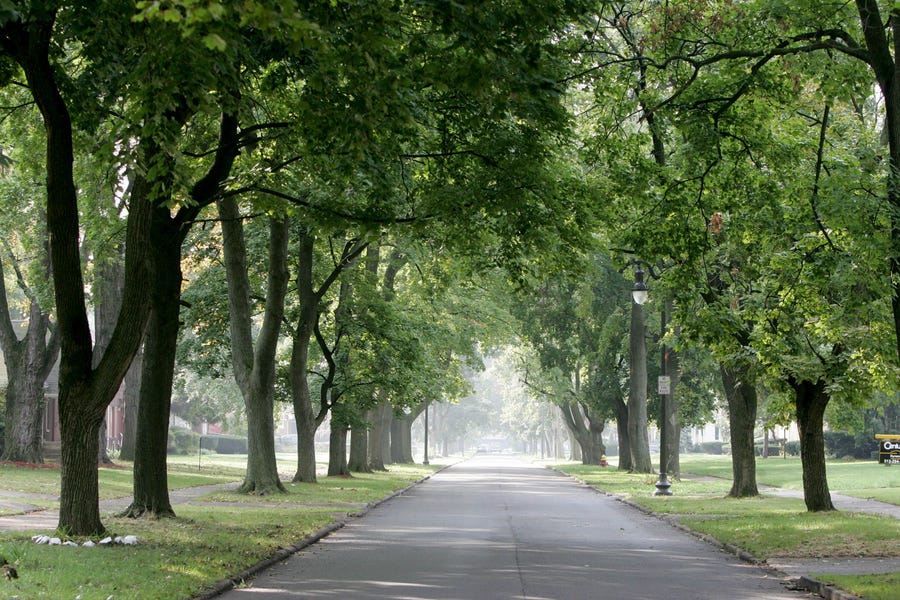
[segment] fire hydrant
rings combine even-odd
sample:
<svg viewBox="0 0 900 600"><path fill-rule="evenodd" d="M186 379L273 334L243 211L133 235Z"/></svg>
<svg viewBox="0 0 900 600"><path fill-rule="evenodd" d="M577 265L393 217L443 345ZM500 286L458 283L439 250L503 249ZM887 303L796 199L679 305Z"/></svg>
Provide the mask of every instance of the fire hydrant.
<svg viewBox="0 0 900 600"><path fill-rule="evenodd" d="M607 458L605 454L603 455L601 455L601 459L600 464L601 467L606 467L608 463L607 462Z"/></svg>

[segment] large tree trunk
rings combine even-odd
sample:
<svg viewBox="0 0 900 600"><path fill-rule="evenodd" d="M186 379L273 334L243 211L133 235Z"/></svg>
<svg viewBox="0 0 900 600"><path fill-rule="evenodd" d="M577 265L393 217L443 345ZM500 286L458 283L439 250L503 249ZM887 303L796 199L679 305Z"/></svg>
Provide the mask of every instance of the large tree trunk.
<svg viewBox="0 0 900 600"><path fill-rule="evenodd" d="M733 483L728 496L733 497L750 497L759 495L756 478L754 435L758 404L756 382L749 368L742 366L731 366L719 365L728 406L731 441Z"/></svg>
<svg viewBox="0 0 900 600"><path fill-rule="evenodd" d="M275 356L284 309L284 302L288 283L287 260L288 218L269 218L268 279L264 315L254 349L252 330L251 289L247 272L248 264L240 211L233 197L218 200L222 226L231 320L232 359L236 381L244 399L248 425L248 457L245 478L240 490L244 493L266 494L285 490L278 474L274 442L274 402Z"/></svg>
<svg viewBox="0 0 900 600"><path fill-rule="evenodd" d="M338 422L332 419L331 428L329 439L329 464L327 476L346 476L351 474L348 466L346 450L347 434L349 430L345 423Z"/></svg>
<svg viewBox="0 0 900 600"><path fill-rule="evenodd" d="M295 419L298 436L298 466L292 481L298 482L315 483L317 479L316 474L316 458L315 439L316 431L318 427L312 405L311 406L308 393L305 402L295 394Z"/></svg>
<svg viewBox="0 0 900 600"><path fill-rule="evenodd" d="M603 421L594 420L584 414L578 404L570 403L560 406L561 413L571 434L580 448L582 465L601 465L601 455L606 454L602 439Z"/></svg>
<svg viewBox="0 0 900 600"><path fill-rule="evenodd" d="M373 422L369 438L369 468L374 471L385 471L387 470L384 458L384 448L389 429L384 426L390 422L390 413L392 409L390 402L386 400L382 400L373 411Z"/></svg>
<svg viewBox="0 0 900 600"><path fill-rule="evenodd" d="M888 14L887 24L881 15L880 3L876 0L857 0L857 6L866 47L868 63L875 75L884 97L885 119L889 156L888 174L886 184L889 208L886 212L890 217L891 251L888 257L892 284L892 308L895 332L896 350L900 358L900 274L900 224L898 215L900 210L900 72L897 68L895 47L896 41L900 35L900 21L892 14Z"/></svg>
<svg viewBox="0 0 900 600"><path fill-rule="evenodd" d="M667 474L671 477L676 478L680 477L680 453L681 425L679 417L680 409L680 402L678 398L677 391L680 380L680 365L678 353L673 349L669 347L667 360L670 379L670 388L671 392L668 397L666 418L668 430L671 434L667 436Z"/></svg>
<svg viewBox="0 0 900 600"><path fill-rule="evenodd" d="M628 439L630 443L631 463L631 471L641 473L650 473L652 469L649 446L647 406L647 357L643 308L636 303L632 302L630 337L630 346L631 368L628 407ZM620 441L620 456L622 451Z"/></svg>
<svg viewBox="0 0 900 600"><path fill-rule="evenodd" d="M298 466L292 481L312 483L316 481L316 466L315 435L318 424L312 403L308 377L309 348L318 316L318 299L313 288L312 273L314 250L314 237L309 233L304 233L301 237L298 253L297 292L300 305L298 321L293 333L293 341L290 368L290 376L293 404L298 436Z"/></svg>
<svg viewBox="0 0 900 600"><path fill-rule="evenodd" d="M124 379L124 390L123 394L124 406L123 432L120 459L127 461L134 461L136 452L135 448L137 432L138 410L140 394L140 386L143 361L143 347L134 358Z"/></svg>
<svg viewBox="0 0 900 600"><path fill-rule="evenodd" d="M394 414L392 414L392 419L390 425L390 457L392 463L403 463L403 421Z"/></svg>
<svg viewBox="0 0 900 600"><path fill-rule="evenodd" d="M622 400L617 400L615 405L616 411L616 421L618 444L618 470L627 471L631 472L632 468L630 446L628 420L628 408L626 403Z"/></svg>
<svg viewBox="0 0 900 600"><path fill-rule="evenodd" d="M46 337L49 324L48 317L41 312L35 299L31 301L29 328L23 340L17 340L11 323L3 289L0 293L0 328L6 331L2 334L4 356L8 377L6 396L6 405L4 441L2 460L35 463L43 463L42 440L44 393L43 386L59 351L58 338L55 334L48 345ZM0 268L0 279L4 275Z"/></svg>
<svg viewBox="0 0 900 600"><path fill-rule="evenodd" d="M28 328L23 338L19 341L12 323L7 298L2 261L0 261L0 348L3 352L8 382L6 396L5 427L2 460L43 463L42 436L44 393L44 384L59 353L59 337L55 331L48 342L47 336L50 326L49 316L42 311L36 297L31 294L18 266L14 265L20 286L29 298Z"/></svg>
<svg viewBox="0 0 900 600"><path fill-rule="evenodd" d="M827 481L824 436L824 413L830 399L823 381L812 382L804 380L800 382L792 377L787 381L795 393L796 417L800 438L801 462L805 504L810 512L830 511L835 510L831 497Z"/></svg>
<svg viewBox="0 0 900 600"><path fill-rule="evenodd" d="M392 431L392 449L395 445L399 447L396 454L397 457L395 461L404 464L412 464L414 461L412 450L412 425L419 412L415 410L409 414L406 414L399 418L395 418L395 422L398 423L396 434Z"/></svg>
<svg viewBox="0 0 900 600"><path fill-rule="evenodd" d="M145 341L143 354L139 349L126 374L125 404L126 408L124 438L130 438L134 463L134 486L133 503L123 514L135 517L146 514L156 517L175 516L169 498L167 478L167 439L178 335L182 278L181 249L191 225L202 209L212 203L222 183L230 172L237 152L238 122L233 115L224 113L220 120L219 142L213 162L204 176L196 182L191 191L192 204L181 208L173 217L166 202L156 201L152 215L151 240L154 266L158 274L158 281L150 295L151 316L141 336ZM152 142L146 144L156 160L169 161Z"/></svg>
<svg viewBox="0 0 900 600"><path fill-rule="evenodd" d="M94 295L94 323L95 335L93 368L98 365L106 349L118 316L121 305L121 297L123 282L122 262L124 251L116 250L110 253L98 248L95 252L95 279L93 287ZM108 448L107 424L105 418L101 425L98 437L98 465L112 463Z"/></svg>
<svg viewBox="0 0 900 600"><path fill-rule="evenodd" d="M392 424L394 417L392 404L388 403L381 415L382 420L381 427L382 431L381 446L381 454L384 465L389 465L393 463L393 459L391 453L391 440Z"/></svg>
<svg viewBox="0 0 900 600"><path fill-rule="evenodd" d="M366 473L371 471L368 464L368 434L369 420L371 411L367 411L356 421L365 421L365 424L359 423L351 429L350 452L348 462L348 469L352 472L361 472Z"/></svg>
<svg viewBox="0 0 900 600"><path fill-rule="evenodd" d="M182 281L181 260L181 237L178 231L171 231L167 224L169 217L167 208L157 209L153 235L157 269L157 282L151 296L151 313L145 336L141 380L143 384L140 390L137 419L140 426L136 431L133 482L133 499L131 505L121 514L135 518L146 515L156 518L175 516L170 502L167 478L167 442L175 359L179 326L180 298Z"/></svg>

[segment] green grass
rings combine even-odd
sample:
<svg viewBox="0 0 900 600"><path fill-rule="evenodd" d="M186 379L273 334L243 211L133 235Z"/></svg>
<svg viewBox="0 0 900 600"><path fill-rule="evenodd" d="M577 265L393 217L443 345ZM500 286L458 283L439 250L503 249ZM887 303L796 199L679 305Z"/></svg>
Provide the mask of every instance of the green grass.
<svg viewBox="0 0 900 600"><path fill-rule="evenodd" d="M0 465L0 488L14 491L58 496L60 492L60 474L58 469L44 468L29 468L6 465ZM243 469L230 470L219 468L211 468L199 471L185 464L173 463L168 470L168 481L170 489L177 489L238 480L243 477ZM134 481L130 463L124 463L119 467L101 467L98 471L100 499L117 498L130 495Z"/></svg>
<svg viewBox="0 0 900 600"><path fill-rule="evenodd" d="M900 573L887 573L889 574L866 575L810 574L816 580L828 583L850 592L856 596L868 600L896 600L900 586Z"/></svg>
<svg viewBox="0 0 900 600"><path fill-rule="evenodd" d="M672 497L653 496L657 476L625 473L613 469L570 464L557 467L605 491L622 496L653 511L670 515L694 530L709 534L722 542L740 547L760 558L779 556L800 557L821 557L900 556L900 520L886 517L838 512L824 514L807 512L803 500L763 494L754 498L726 498L731 483L727 479L674 481ZM731 466L727 457L701 457L698 461L682 459L682 471L714 475ZM871 487L873 475L893 475L878 470L867 472L859 469L863 474L854 476L849 469L844 472L844 484L854 485L865 480ZM780 464L776 476L785 477L787 467ZM767 483L776 479L763 475ZM793 461L795 467L799 467L799 461Z"/></svg>
<svg viewBox="0 0 900 600"><path fill-rule="evenodd" d="M715 477L711 480L673 480L674 495L670 497L653 496L657 476L622 473L611 467L604 468L570 464L556 467L606 491L624 497L653 511L669 515L691 529L710 535L721 542L736 546L761 559L773 557L811 558L900 557L900 521L889 517L841 512L823 513L807 513L803 500L763 494L755 498L727 498L732 474L730 456L681 455L682 473ZM871 462L828 462L827 471L830 489L849 495L900 504L900 469ZM900 573L860 576L826 574L812 574L817 580L829 582L857 596L872 600L891 600L897 597ZM762 484L802 491L801 463L797 458L757 460L757 482Z"/></svg>
<svg viewBox="0 0 900 600"><path fill-rule="evenodd" d="M320 478L320 484L286 484L290 493L262 497L222 494L228 503L202 506L176 505L177 519L127 519L105 516L104 523L112 535L137 535L139 545L88 548L36 545L28 539L36 532L0 534L0 554L16 565L20 579L0 582L1 596L34 599L79 598L83 600L130 599L149 600L193 597L217 581L237 573L335 520L335 514L354 511L346 504L364 504L387 495L434 471L438 466L392 465L390 472L342 478ZM172 462L169 484L192 485L239 480L243 473L236 460L210 461L210 469L196 472L196 464ZM27 491L58 492L58 471L4 468L0 473L3 488L15 479ZM102 469L100 476L101 489L115 495L127 484L130 495L130 469Z"/></svg>
<svg viewBox="0 0 900 600"><path fill-rule="evenodd" d="M869 497L872 489L884 490L883 498L894 498L893 503L900 504L900 468L883 466L873 461L829 461L826 468L830 490L860 497ZM757 483L788 489L802 490L802 466L799 458L795 457L780 458L756 459ZM731 480L732 475L730 456L683 454L680 460L682 473L713 476Z"/></svg>
<svg viewBox="0 0 900 600"><path fill-rule="evenodd" d="M274 504L296 503L315 504L325 503L336 504L364 504L383 498L402 486L403 482L410 483L422 477L427 472L417 465L391 465L389 473L354 474L352 478L334 478L319 476L316 484L285 482L286 494L273 494L254 498L254 502ZM203 501L226 502L247 502L247 496L236 492L216 492L202 497Z"/></svg>

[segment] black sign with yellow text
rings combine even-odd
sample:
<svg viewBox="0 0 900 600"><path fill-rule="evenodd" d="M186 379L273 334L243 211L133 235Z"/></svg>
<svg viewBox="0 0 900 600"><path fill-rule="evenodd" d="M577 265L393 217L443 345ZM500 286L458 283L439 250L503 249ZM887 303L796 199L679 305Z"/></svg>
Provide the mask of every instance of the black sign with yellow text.
<svg viewBox="0 0 900 600"><path fill-rule="evenodd" d="M876 434L875 437L879 444L879 463L892 465L895 464L900 465L900 435L884 434Z"/></svg>

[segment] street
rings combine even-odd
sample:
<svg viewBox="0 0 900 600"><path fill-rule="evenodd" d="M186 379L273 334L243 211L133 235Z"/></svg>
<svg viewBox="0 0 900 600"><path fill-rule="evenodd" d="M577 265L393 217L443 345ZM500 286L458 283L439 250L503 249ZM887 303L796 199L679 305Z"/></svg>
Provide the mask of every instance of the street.
<svg viewBox="0 0 900 600"><path fill-rule="evenodd" d="M256 579L222 596L227 600L265 600L304 598L379 599L520 599L525 600L610 599L771 600L808 598L809 594L788 590L778 576L735 557L564 476L511 456L480 455L443 471L404 494L389 501L325 539L259 575Z"/></svg>

